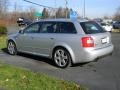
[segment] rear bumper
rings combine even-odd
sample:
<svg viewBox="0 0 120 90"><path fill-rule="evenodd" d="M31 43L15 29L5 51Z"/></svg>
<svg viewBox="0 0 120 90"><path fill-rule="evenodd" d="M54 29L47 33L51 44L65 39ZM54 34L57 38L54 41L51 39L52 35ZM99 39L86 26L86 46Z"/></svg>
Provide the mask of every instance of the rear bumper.
<svg viewBox="0 0 120 90"><path fill-rule="evenodd" d="M109 45L109 46L103 48L97 49L91 50L93 49L85 49L84 58L77 60L79 61L74 63L77 63L88 62L93 61L98 58L105 56L106 56L112 53L114 49L114 46L113 45ZM80 57L79 56L79 58L80 58Z"/></svg>

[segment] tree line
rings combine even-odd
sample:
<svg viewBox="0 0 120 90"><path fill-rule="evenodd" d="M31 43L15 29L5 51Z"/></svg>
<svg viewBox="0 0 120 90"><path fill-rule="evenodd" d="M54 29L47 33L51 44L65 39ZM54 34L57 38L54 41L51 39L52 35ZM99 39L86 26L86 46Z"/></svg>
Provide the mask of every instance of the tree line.
<svg viewBox="0 0 120 90"><path fill-rule="evenodd" d="M27 19L35 20L37 17L33 14L36 14L34 13L38 11L33 7L31 6L26 9L27 10L22 10L21 6L20 8L19 6L16 2L15 4L14 2L13 9L12 11L8 11L10 3L9 0L0 0L0 20L7 20L9 23L9 21L12 22L16 22L16 20L20 17L29 18ZM72 9L59 7L58 9L44 8L42 12L41 11L42 15L42 16L38 18L44 19L47 18L67 18L65 17L69 18L69 14Z"/></svg>
<svg viewBox="0 0 120 90"><path fill-rule="evenodd" d="M70 11L72 11L72 9L59 7L58 9L54 9L52 10L45 8L43 9L42 14L42 18L41 16L42 19L49 18L70 18L69 13L70 15Z"/></svg>
<svg viewBox="0 0 120 90"><path fill-rule="evenodd" d="M11 23L12 21L14 24L19 17L30 18L28 19L35 20L36 18L37 17L33 14L37 11L34 7L29 7L25 10L22 10L21 6L20 8L15 2L13 6L14 7L12 11L8 11L10 3L9 4L9 0L0 0L0 23L2 19L3 21L6 20ZM65 17L69 18L70 11L73 11L71 10L73 9L60 7L56 9L44 8L42 12L41 11L42 15L42 16L38 18L46 19L44 18L67 18ZM120 5L117 10L116 8L116 13L114 14L112 18L114 19L112 20L120 20Z"/></svg>

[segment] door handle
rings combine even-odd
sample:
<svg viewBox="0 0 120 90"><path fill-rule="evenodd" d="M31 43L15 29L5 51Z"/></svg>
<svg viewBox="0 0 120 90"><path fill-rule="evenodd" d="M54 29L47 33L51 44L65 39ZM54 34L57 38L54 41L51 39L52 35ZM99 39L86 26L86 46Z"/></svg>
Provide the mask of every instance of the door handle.
<svg viewBox="0 0 120 90"><path fill-rule="evenodd" d="M31 39L34 39L34 37L31 37Z"/></svg>
<svg viewBox="0 0 120 90"><path fill-rule="evenodd" d="M55 38L50 38L52 40Z"/></svg>

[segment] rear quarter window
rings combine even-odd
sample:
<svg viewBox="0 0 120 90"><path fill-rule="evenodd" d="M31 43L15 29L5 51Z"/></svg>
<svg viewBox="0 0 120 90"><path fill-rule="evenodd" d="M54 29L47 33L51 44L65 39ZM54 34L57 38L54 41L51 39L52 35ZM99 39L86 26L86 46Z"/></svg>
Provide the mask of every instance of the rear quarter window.
<svg viewBox="0 0 120 90"><path fill-rule="evenodd" d="M80 22L80 24L86 34L93 34L98 33L102 33L106 32L100 25L93 21L90 21L86 22Z"/></svg>
<svg viewBox="0 0 120 90"><path fill-rule="evenodd" d="M63 33L72 34L76 34L77 32L75 27L73 23L71 22L58 22L59 33Z"/></svg>

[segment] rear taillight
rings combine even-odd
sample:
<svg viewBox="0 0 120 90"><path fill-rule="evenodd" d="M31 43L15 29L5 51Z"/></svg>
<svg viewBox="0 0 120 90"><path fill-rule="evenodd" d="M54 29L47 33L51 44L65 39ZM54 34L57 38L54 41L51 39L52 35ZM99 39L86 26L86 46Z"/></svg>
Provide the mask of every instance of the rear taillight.
<svg viewBox="0 0 120 90"><path fill-rule="evenodd" d="M82 46L85 48L94 47L94 41L92 37L83 37L82 40Z"/></svg>

